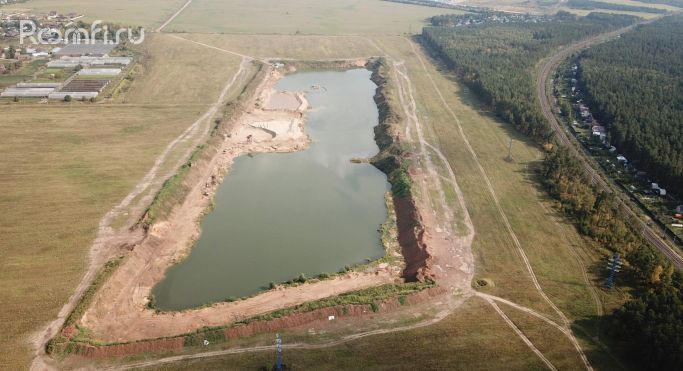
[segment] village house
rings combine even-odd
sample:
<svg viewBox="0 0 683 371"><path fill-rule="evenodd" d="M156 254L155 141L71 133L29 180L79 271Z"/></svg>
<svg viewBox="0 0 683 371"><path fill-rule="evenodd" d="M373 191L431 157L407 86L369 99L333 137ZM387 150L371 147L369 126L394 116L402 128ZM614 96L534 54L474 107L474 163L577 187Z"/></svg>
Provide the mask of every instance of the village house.
<svg viewBox="0 0 683 371"><path fill-rule="evenodd" d="M598 137L601 141L604 141L606 137L606 128L600 125L596 125L592 127L592 134L594 137Z"/></svg>

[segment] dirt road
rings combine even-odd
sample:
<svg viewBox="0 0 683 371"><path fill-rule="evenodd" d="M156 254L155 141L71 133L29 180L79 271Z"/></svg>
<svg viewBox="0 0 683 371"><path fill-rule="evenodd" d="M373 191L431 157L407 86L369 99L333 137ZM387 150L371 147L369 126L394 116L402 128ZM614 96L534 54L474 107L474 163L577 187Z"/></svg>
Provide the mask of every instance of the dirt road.
<svg viewBox="0 0 683 371"><path fill-rule="evenodd" d="M192 0L188 0L184 5L163 23L160 27L156 29L156 32L160 32L178 16L194 1Z"/></svg>
<svg viewBox="0 0 683 371"><path fill-rule="evenodd" d="M428 70L425 63L416 48L414 43L407 39L406 40L411 46L412 50L419 60L423 71L429 79L431 84L438 96L445 109L449 112L455 123L468 151L475 162L488 191L501 219L523 262L533 284L539 294L558 315L567 331L564 332L577 351L583 362L587 370L593 370L586 356L572 332L570 328L571 324L569 320L547 295L541 286L525 251L510 222L501 204L488 175L480 162L477 154L464 131L462 124L459 118L447 102ZM523 336L519 336L526 344L528 339ZM529 347L536 353L538 351L534 346ZM509 320L506 316L502 315L503 318L507 323ZM541 357L544 362L548 363L546 357ZM500 313L499 309L494 304L494 309ZM519 335L514 327L513 329ZM486 300L490 303L494 302Z"/></svg>
<svg viewBox="0 0 683 371"><path fill-rule="evenodd" d="M45 348L49 340L54 337L61 328L69 315L81 299L96 277L101 268L112 256L122 243L134 243L141 240L144 236L141 230L133 231L123 227L123 234L111 227L112 220L127 211L131 214L141 214L143 209L130 210L130 203L139 195L146 191L153 194L169 175L159 176L158 171L166 162L170 154L180 143L188 141L198 141L208 128L208 122L224 103L228 93L238 80L239 76L245 75L247 64L243 63L237 73L227 82L225 87L215 103L210 106L206 113L189 126L185 131L168 145L155 161L154 165L129 194L99 221L98 234L90 249L88 270L72 295L59 312L57 317L44 328L32 336L31 340L35 350L35 357L31 366L31 370L44 370L52 368L49 357L45 354ZM189 155L192 148L174 165L179 166ZM204 130L199 128L206 123Z"/></svg>
<svg viewBox="0 0 683 371"><path fill-rule="evenodd" d="M80 324L89 329L95 339L111 342L131 341L170 336L190 332L202 327L226 325L253 316L344 293L395 282L400 279L400 270L393 267L378 268L372 272L351 273L328 280L306 284L296 287L285 287L263 293L254 297L230 303L220 303L204 308L168 313L156 313L146 306L153 286L162 279L168 267L181 260L189 251L201 232L197 222L210 204L219 184L237 157L249 153L272 152L291 152L305 149L310 141L304 130L304 112L308 106L303 95L296 95L303 103L295 110L270 108L271 98L279 96L273 92L275 84L282 75L268 66L268 71L256 90L257 94L249 99L244 112L234 118L223 138L216 148L208 150L214 155L206 165L199 165L190 179L194 186L181 204L174 208L168 219L154 224L145 238L129 253L120 267L112 275L94 297L91 304L80 320ZM252 127L255 122L281 122L286 122L291 131L274 136L264 135L261 129ZM207 118L216 112L208 111Z"/></svg>
<svg viewBox="0 0 683 371"><path fill-rule="evenodd" d="M678 269L683 269L683 258L671 247L670 242L674 246L673 242L659 236L665 234L661 233L641 219L638 212L634 211L635 206L629 201L627 196L615 185L597 169L597 165L592 163L589 156L567 131L563 124L559 121L552 110L551 95L548 89L548 81L560 62L568 58L571 54L594 45L608 41L622 34L630 31L639 25L653 22L653 19L596 36L560 49L542 62L537 78L537 93L544 116L555 132L560 143L571 151L574 156L579 159L585 172L599 188L606 192L615 194L620 207L640 232L645 240L667 257Z"/></svg>

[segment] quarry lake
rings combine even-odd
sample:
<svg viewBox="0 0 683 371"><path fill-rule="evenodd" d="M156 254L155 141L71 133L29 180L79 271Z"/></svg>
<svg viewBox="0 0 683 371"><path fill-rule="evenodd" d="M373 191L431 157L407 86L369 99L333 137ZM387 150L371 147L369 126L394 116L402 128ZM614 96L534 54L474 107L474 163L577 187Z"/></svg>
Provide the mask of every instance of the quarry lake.
<svg viewBox="0 0 683 371"><path fill-rule="evenodd" d="M165 277L153 290L156 306L162 310L180 310L254 294L268 287L270 282L280 283L297 277L302 273L309 277L336 272L345 267L380 258L384 253L378 230L388 217L384 197L390 188L386 176L372 165L351 163L352 158L373 156L379 151L374 139L373 127L378 124L378 111L373 99L376 86L370 79L370 71L362 69L340 72L308 72L289 75L278 82L278 90L304 91L312 109L307 112L305 129L313 142L305 151L282 154L270 153L239 157L217 190L213 209L201 221L202 234L187 258L170 268Z"/></svg>

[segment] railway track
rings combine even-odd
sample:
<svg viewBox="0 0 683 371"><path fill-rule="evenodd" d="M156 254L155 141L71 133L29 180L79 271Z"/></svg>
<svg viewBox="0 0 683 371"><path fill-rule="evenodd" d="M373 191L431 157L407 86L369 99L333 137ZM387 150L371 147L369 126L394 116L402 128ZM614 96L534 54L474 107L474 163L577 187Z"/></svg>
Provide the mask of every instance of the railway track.
<svg viewBox="0 0 683 371"><path fill-rule="evenodd" d="M683 258L670 246L670 241L660 236L654 228L641 219L629 201L627 196L608 180L604 178L601 172L597 169L579 143L572 139L573 137L567 131L565 127L557 118L552 109L550 93L548 89L548 80L559 64L573 53L586 48L612 39L632 30L639 25L652 22L653 20L646 21L596 36L563 48L541 62L541 66L537 79L537 93L543 114L553 129L559 143L569 149L572 154L579 160L585 172L590 178L594 184L604 191L615 195L619 206L647 242L664 255L679 269L683 269Z"/></svg>

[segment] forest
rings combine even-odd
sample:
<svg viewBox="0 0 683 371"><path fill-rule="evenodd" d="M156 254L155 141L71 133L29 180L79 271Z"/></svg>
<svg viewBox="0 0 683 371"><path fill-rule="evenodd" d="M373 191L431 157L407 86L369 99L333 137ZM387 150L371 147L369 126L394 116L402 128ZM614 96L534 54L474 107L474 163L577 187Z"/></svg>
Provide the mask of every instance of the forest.
<svg viewBox="0 0 683 371"><path fill-rule="evenodd" d="M568 0L567 5L569 8L576 9L592 10L597 9L601 9L621 11L662 14L667 13L666 9L662 9L645 6L636 6L624 4L619 4L588 0Z"/></svg>
<svg viewBox="0 0 683 371"><path fill-rule="evenodd" d="M620 253L626 262L626 270L618 284L633 287L633 297L620 308L605 318L610 342L626 357L643 369L683 369L683 276L672 265L653 250L631 226L621 213L613 196L596 189L587 178L578 160L565 149L557 146L546 146L549 150L538 175L548 192L575 221L580 232L614 253ZM546 17L514 20L504 17L487 15L441 16L432 19L432 26L423 30L422 39L426 47L457 73L465 84L502 119L542 144L553 141L552 132L542 116L534 90L534 66L555 47L636 22L633 17L592 13L582 19L563 12L550 19ZM659 30L671 40L679 38L680 26ZM676 51L681 58L680 49L666 49L669 56ZM632 63L656 63L643 58ZM627 60L634 59L636 54L626 55L622 59ZM643 44L641 48L646 50L653 45ZM630 88L637 91L639 86L631 84Z"/></svg>
<svg viewBox="0 0 683 371"><path fill-rule="evenodd" d="M611 142L638 168L646 171L669 190L681 197L683 190L683 31L683 16L671 16L651 24L639 26L637 30L626 34L617 40L588 49L579 55L579 81L588 105L597 119L608 126Z"/></svg>
<svg viewBox="0 0 683 371"><path fill-rule="evenodd" d="M547 154L539 177L550 194L560 202L562 209L576 220L580 231L613 252L620 253L627 263L626 280L634 289L633 298L607 318L607 331L616 349L644 370L683 370L683 275L674 269L673 265L654 252L621 216L613 196L596 189L587 178L579 162L564 147Z"/></svg>
<svg viewBox="0 0 683 371"><path fill-rule="evenodd" d="M534 89L533 67L555 47L634 23L637 18L629 16L592 13L582 18L565 12L559 12L556 16L537 19L520 19L496 17L494 22L488 15L462 15L439 16L431 19L432 26L423 28L422 39L426 46L437 54L449 68L453 69L484 103L489 104L500 118L514 125L517 129L542 143L551 140L552 132L541 113Z"/></svg>

